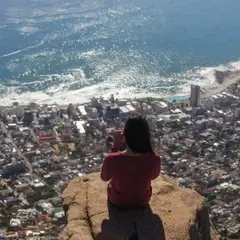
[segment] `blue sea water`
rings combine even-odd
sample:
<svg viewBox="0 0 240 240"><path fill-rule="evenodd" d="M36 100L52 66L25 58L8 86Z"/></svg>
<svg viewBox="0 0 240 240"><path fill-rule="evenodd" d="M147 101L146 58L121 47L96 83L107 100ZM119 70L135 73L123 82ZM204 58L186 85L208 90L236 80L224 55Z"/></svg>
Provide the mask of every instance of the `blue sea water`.
<svg viewBox="0 0 240 240"><path fill-rule="evenodd" d="M0 0L0 89L2 97L19 96L24 93L44 92L52 97L78 90L84 89L88 96L92 95L108 93L112 91L121 92L129 97L130 96L145 94L154 95L172 95L186 92L191 83L210 84L213 80L212 70L220 67L231 68L237 68L240 55L240 27L239 20L240 0L228 0L151 0L147 1L139 0L71 0L67 1L59 0L8 0L10 1Z"/></svg>

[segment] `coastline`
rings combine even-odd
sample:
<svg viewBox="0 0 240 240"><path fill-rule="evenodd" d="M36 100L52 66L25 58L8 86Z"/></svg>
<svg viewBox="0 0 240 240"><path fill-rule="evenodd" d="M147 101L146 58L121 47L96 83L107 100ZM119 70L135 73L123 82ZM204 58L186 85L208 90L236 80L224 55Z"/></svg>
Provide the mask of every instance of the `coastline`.
<svg viewBox="0 0 240 240"><path fill-rule="evenodd" d="M209 98L214 95L218 94L222 92L233 85L237 83L240 83L240 74L238 74L227 78L220 84L216 82L209 86L204 93L201 93L200 96L201 99L205 99Z"/></svg>
<svg viewBox="0 0 240 240"><path fill-rule="evenodd" d="M21 106L26 106L32 102L39 104L65 105L70 103L75 104L82 104L90 102L90 98L95 97L101 97L108 98L113 93L117 98L122 99L132 100L134 99L138 100L145 99L149 98L158 101L163 100L161 101L170 102L174 100L179 101L186 101L190 96L190 84L189 87L189 92L181 93L173 95L156 94L138 93L131 93L132 88L126 89L120 89L122 90L107 88L104 94L99 94L99 89L103 89L100 85L96 85L76 90L69 92L68 91L55 94L52 96L46 93L42 92L26 92L19 95L15 93L10 94L6 94L7 97L1 96L2 100L0 106L4 107L11 106L14 102L18 102ZM233 73L232 76L228 77L221 83L214 82L210 84L203 85L199 84L201 88L201 94L200 98L203 100L211 97L222 92L234 84L240 82L240 73ZM132 94L132 98L128 96Z"/></svg>

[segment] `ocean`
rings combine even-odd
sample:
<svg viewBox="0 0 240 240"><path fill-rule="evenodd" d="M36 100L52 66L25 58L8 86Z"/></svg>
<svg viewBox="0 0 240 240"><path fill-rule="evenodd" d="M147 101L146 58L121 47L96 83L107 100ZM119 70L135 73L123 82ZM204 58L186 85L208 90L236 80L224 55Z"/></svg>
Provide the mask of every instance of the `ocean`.
<svg viewBox="0 0 240 240"><path fill-rule="evenodd" d="M107 96L112 93L119 97L133 97L152 96L156 97L188 94L192 83L200 84L205 89L214 82L214 69L240 69L240 49L239 45L240 33L239 16L240 0L176 0L117 0L40 0L0 0L0 88L1 104L9 104L14 101L24 103L32 101L52 103L81 102L87 101L92 96Z"/></svg>

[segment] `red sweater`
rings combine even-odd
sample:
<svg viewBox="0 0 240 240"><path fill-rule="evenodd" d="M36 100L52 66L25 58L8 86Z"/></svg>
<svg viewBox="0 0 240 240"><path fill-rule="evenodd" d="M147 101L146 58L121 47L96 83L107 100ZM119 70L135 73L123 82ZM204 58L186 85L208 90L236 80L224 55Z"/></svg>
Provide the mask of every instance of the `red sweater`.
<svg viewBox="0 0 240 240"><path fill-rule="evenodd" d="M115 153L111 153L106 156L104 160L101 173L101 177L103 181L110 181L108 185L108 195L109 199L114 205L119 206L140 206L147 205L151 197L152 193L151 185L151 181L159 176L161 163L160 156L156 154L152 155L130 156L123 155L120 151Z"/></svg>

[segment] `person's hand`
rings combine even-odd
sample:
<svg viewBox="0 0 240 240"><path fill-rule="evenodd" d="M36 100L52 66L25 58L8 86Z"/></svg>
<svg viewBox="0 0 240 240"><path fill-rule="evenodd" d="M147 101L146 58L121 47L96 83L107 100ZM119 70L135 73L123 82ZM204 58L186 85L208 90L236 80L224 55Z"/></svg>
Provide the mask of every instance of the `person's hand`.
<svg viewBox="0 0 240 240"><path fill-rule="evenodd" d="M116 130L116 132L114 134L114 146L112 147L119 149L125 142L125 140L124 135L122 130Z"/></svg>

